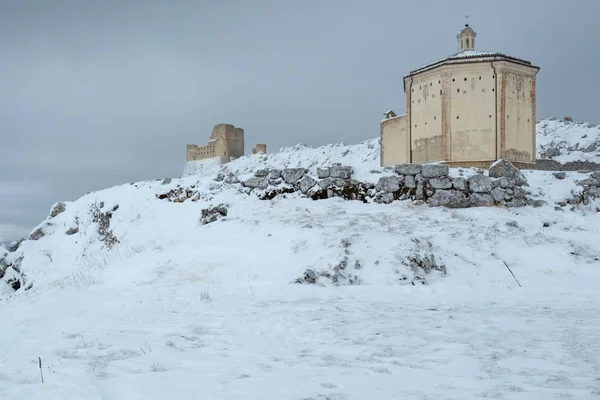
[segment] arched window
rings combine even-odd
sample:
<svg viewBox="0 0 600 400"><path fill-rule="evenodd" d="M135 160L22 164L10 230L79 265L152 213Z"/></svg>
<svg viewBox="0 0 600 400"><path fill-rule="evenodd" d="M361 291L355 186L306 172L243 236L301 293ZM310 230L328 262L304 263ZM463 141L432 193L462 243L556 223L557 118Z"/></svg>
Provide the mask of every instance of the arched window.
<svg viewBox="0 0 600 400"><path fill-rule="evenodd" d="M470 39L467 38L466 41L466 47L469 48L470 46Z"/></svg>

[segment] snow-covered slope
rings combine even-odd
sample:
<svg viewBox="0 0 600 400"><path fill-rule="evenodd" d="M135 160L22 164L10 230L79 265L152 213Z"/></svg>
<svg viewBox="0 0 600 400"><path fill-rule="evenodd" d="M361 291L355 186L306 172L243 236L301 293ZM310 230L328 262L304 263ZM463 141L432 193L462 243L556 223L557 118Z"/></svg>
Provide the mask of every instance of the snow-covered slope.
<svg viewBox="0 0 600 400"><path fill-rule="evenodd" d="M271 154L247 156L223 166L207 163L181 179L150 181L113 187L64 204L66 209L38 226L45 235L23 242L5 261L16 265L28 284L16 291L0 281L0 399L266 399L470 399L474 398L545 399L559 398L590 399L599 396L600 317L597 290L600 279L600 204L596 201L582 207L555 207L555 203L570 197L576 181L588 176L573 172L558 180L549 172L525 171L531 194L548 205L515 209L485 208L452 210L396 201L390 205L345 201L339 198L315 201L294 195L263 201L215 178L222 169L245 175L264 167L316 167L338 162L355 167L356 179L374 181L389 173L378 168L378 144L375 139L355 146L336 145L315 149L298 146ZM155 197L179 185L198 188L202 198L195 202L174 203ZM416 277L408 259L433 255L448 274L436 271ZM325 278L316 285L294 283L309 270L338 273L338 285ZM204 208L226 204L228 215L204 226L199 220Z"/></svg>
<svg viewBox="0 0 600 400"><path fill-rule="evenodd" d="M549 158L562 163L578 161L587 161L600 163L600 126L596 126L588 123L568 121L564 119L546 118L537 123L537 158Z"/></svg>
<svg viewBox="0 0 600 400"><path fill-rule="evenodd" d="M371 139L356 145L335 144L314 148L300 144L287 148L283 148L269 154L248 155L221 166L216 160L212 159L201 161L187 162L184 171L183 177L198 175L215 175L220 171L228 171L238 174L253 172L258 168L292 168L301 167L313 170L320 166L329 166L334 163L340 163L353 166L357 174L357 179L366 178L370 170L379 169L380 146L379 139Z"/></svg>

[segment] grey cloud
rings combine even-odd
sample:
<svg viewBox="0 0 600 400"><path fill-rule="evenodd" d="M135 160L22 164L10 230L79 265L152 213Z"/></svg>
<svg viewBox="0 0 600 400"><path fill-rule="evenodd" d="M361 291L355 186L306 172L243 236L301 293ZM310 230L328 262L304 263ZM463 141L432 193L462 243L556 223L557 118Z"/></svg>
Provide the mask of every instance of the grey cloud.
<svg viewBox="0 0 600 400"><path fill-rule="evenodd" d="M341 0L271 1L111 0L106 1L56 0L49 2L0 2L0 47L3 51L0 69L0 180L38 180L44 184L37 194L17 202L1 197L0 209L10 202L11 215L0 215L0 223L33 226L44 218L53 202L74 199L87 192L120 183L181 174L186 143L205 143L214 123L228 122L245 128L248 153L255 142L267 142L270 151L300 142L315 146L335 142L353 143L378 136L378 124L384 110L405 108L401 77L410 70L456 51L456 35L462 27L466 12L478 36L478 48L523 57L543 67L538 77L538 114L564 116L599 123L595 101L600 79L596 73L600 68L597 39L600 30L594 20L600 11L600 3L595 0L507 0L501 4L471 0L414 2Z"/></svg>

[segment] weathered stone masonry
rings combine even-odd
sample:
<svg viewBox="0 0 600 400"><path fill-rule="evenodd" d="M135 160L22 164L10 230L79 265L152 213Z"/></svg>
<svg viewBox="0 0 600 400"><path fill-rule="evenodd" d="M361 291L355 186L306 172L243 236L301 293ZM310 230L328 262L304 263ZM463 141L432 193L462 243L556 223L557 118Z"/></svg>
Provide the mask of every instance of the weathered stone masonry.
<svg viewBox="0 0 600 400"><path fill-rule="evenodd" d="M311 176L308 169L303 168L283 169L259 169L251 178L240 181L233 173L217 175L216 181L239 186L248 194L253 193L261 199L267 200L293 193L315 200L339 197L349 200L387 204L399 200L419 201L432 206L441 206L453 208L461 208L487 206L521 207L527 205L540 206L540 201L528 199L526 190L527 180L521 172L508 161L500 160L490 168L489 175L477 174L467 177L450 177L448 166L443 164L400 164L391 169L392 174L381 177L377 183L359 181L352 178L353 172L352 167L335 164L329 167L317 168L316 175ZM167 193L157 194L158 198L175 202L196 201L202 196L194 187L186 188L177 187Z"/></svg>

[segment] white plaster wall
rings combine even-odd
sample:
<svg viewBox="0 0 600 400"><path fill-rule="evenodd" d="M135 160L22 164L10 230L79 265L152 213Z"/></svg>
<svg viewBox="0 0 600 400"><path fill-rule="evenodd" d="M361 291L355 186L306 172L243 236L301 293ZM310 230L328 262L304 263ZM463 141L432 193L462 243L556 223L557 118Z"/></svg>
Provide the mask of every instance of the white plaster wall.
<svg viewBox="0 0 600 400"><path fill-rule="evenodd" d="M380 160L381 166L390 166L401 163L408 163L410 160L408 130L407 122L408 120L406 115L402 115L382 121L380 126L381 130L381 151Z"/></svg>
<svg viewBox="0 0 600 400"><path fill-rule="evenodd" d="M436 161L440 161L443 159L442 152L442 133L441 114L442 94L439 93L442 89L442 79L439 69L422 73L412 77L412 85L406 86L409 91L409 108L406 113L410 112L410 135L413 151L412 158L412 162L416 163Z"/></svg>
<svg viewBox="0 0 600 400"><path fill-rule="evenodd" d="M445 160L450 162L471 161L492 161L496 159L496 139L495 118L496 100L494 71L489 63L475 63L473 64L462 64L442 67L448 82L449 91L448 96L449 105L448 122L450 126L448 137L448 147Z"/></svg>
<svg viewBox="0 0 600 400"><path fill-rule="evenodd" d="M502 157L514 162L535 163L535 144L536 96L535 91L536 87L535 70L510 63L502 62L499 69L499 75L502 89L500 95L505 97L501 116L504 120L503 127L501 127L503 152Z"/></svg>

